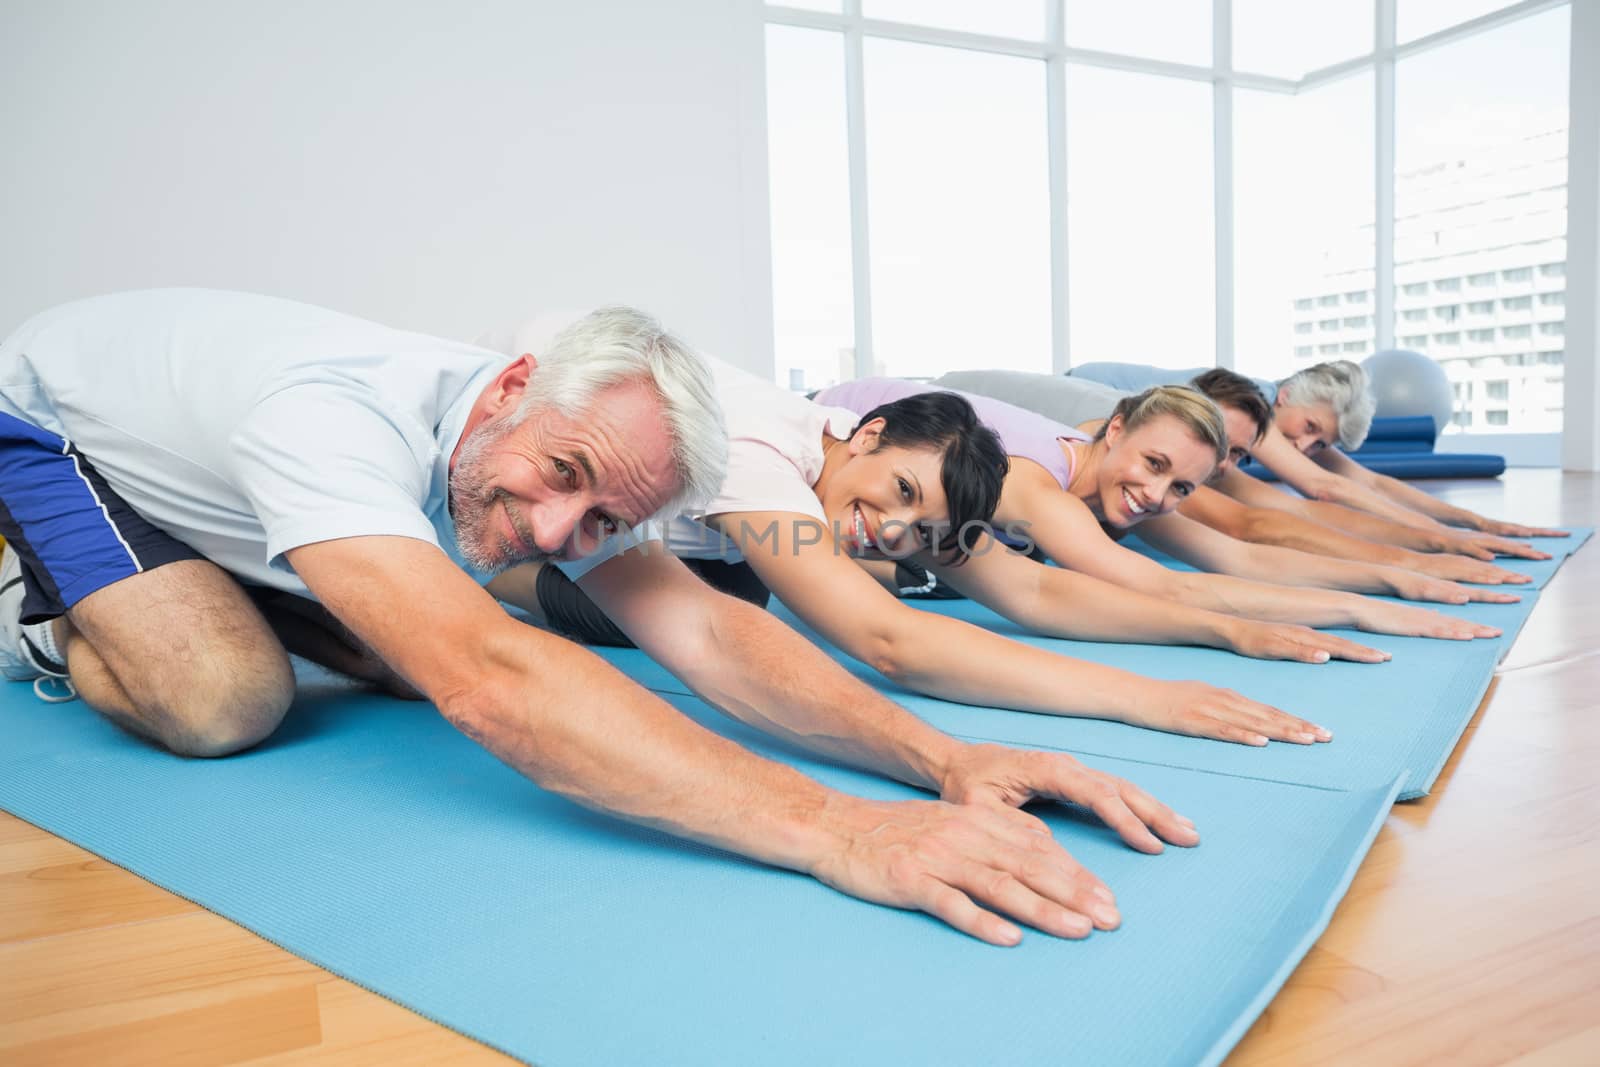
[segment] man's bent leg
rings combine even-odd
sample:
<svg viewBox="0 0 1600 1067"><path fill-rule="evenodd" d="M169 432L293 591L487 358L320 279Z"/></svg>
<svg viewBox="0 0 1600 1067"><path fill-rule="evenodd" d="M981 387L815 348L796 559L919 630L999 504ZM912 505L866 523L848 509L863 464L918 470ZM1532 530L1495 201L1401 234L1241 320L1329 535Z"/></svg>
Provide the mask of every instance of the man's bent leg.
<svg viewBox="0 0 1600 1067"><path fill-rule="evenodd" d="M122 725L184 756L219 756L245 749L263 740L277 727L293 698L295 680L286 652L241 586L225 572L206 560L180 560L124 578L84 597L68 610L67 664L74 684L86 702Z"/></svg>
<svg viewBox="0 0 1600 1067"><path fill-rule="evenodd" d="M180 753L217 756L258 742L277 725L293 696L293 680L286 654L236 581L133 510L68 439L32 423L0 412L0 533L7 541L1 567L16 575L4 583L7 676L25 679L54 672L64 651L67 669L85 700L112 718ZM65 614L68 628L55 621Z"/></svg>

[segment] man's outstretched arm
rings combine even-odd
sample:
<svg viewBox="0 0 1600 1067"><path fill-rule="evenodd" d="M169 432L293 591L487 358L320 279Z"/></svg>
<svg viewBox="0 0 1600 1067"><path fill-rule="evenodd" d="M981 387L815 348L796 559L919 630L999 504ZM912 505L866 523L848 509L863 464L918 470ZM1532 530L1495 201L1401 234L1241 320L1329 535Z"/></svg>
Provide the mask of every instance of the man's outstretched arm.
<svg viewBox="0 0 1600 1067"><path fill-rule="evenodd" d="M966 744L938 731L855 676L775 616L740 599L715 592L669 554L653 551L624 553L581 578L580 586L638 645L710 703L738 719L805 751L950 796L954 782L964 783L965 799L980 799L972 768L979 764L1015 783L1025 766L1031 782L1030 796L1069 801L1091 807L1137 849L1160 852L1158 836L1185 846L1197 840L1191 824L1128 783L1093 772L1071 757ZM1114 794L1103 789L1108 782L1116 784Z"/></svg>
<svg viewBox="0 0 1600 1067"><path fill-rule="evenodd" d="M1087 935L1094 909L1109 902L1109 891L1049 838L1029 815L1002 806L930 802L874 803L847 796L703 729L590 653L562 639L516 622L432 544L403 537L352 537L302 546L288 552L289 562L328 609L434 703L453 724L538 784L577 803L760 860L807 873L847 893L892 906L926 911L972 935L996 944L1016 943L1021 931L996 911L1059 936Z"/></svg>

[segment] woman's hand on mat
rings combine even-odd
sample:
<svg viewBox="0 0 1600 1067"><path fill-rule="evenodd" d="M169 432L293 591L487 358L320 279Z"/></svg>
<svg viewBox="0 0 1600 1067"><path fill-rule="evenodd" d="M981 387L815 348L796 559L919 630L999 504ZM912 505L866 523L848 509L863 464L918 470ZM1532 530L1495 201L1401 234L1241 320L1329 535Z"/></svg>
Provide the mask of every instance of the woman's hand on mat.
<svg viewBox="0 0 1600 1067"><path fill-rule="evenodd" d="M1519 601L1520 597L1514 594L1474 588L1405 570L1389 569L1388 577L1392 595L1408 600L1437 603L1462 604L1471 602L1510 603Z"/></svg>
<svg viewBox="0 0 1600 1067"><path fill-rule="evenodd" d="M1534 560L1545 560L1551 558L1550 554L1539 550L1527 544L1488 534L1459 531L1450 531L1441 536L1446 551L1469 556L1485 561L1491 561L1498 556L1510 556Z"/></svg>
<svg viewBox="0 0 1600 1067"><path fill-rule="evenodd" d="M1368 632L1457 640L1498 637L1503 632L1500 628L1447 615L1436 611L1362 597L1357 605L1354 623L1358 629Z"/></svg>
<svg viewBox="0 0 1600 1067"><path fill-rule="evenodd" d="M1324 663L1336 659L1370 663L1383 662L1391 658L1389 653L1301 625L1282 623L1272 623L1237 618L1229 628L1231 650L1240 655L1258 659L1289 660L1312 663Z"/></svg>
<svg viewBox="0 0 1600 1067"><path fill-rule="evenodd" d="M1401 567L1436 578L1454 582L1463 582L1486 585L1515 584L1527 584L1533 581L1530 577L1493 564L1465 556L1447 553L1418 553L1408 553Z"/></svg>
<svg viewBox="0 0 1600 1067"><path fill-rule="evenodd" d="M1537 537L1567 537L1571 534L1565 530L1530 526L1488 519L1481 517L1475 528L1481 532L1502 537L1518 538Z"/></svg>
<svg viewBox="0 0 1600 1067"><path fill-rule="evenodd" d="M1333 736L1327 729L1231 691L1195 681L1148 681L1153 691L1124 722L1173 733L1228 741L1255 746L1264 746L1271 740L1305 744L1329 741Z"/></svg>

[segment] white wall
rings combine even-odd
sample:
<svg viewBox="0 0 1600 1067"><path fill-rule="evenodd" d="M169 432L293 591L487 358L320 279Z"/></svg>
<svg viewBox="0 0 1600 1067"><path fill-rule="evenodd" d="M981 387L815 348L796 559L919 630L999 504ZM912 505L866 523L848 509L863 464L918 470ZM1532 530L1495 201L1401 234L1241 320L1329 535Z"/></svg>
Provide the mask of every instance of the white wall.
<svg viewBox="0 0 1600 1067"><path fill-rule="evenodd" d="M637 303L713 354L770 375L772 339L760 0L521 0L271 0L0 0L0 335L49 305L108 290L173 285L250 289L305 300L400 326L468 340L548 307L581 308L609 302Z"/></svg>

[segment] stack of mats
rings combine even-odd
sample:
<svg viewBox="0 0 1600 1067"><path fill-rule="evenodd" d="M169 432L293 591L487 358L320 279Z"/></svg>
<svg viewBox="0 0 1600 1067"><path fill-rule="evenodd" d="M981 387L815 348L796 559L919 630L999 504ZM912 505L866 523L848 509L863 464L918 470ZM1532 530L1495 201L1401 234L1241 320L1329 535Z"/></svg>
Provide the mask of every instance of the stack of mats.
<svg viewBox="0 0 1600 1067"><path fill-rule="evenodd" d="M1431 416L1375 418L1368 436L1360 448L1349 453L1352 458L1375 472L1402 479L1497 477L1507 468L1505 458L1499 455L1457 452L1434 452L1437 430ZM1251 462L1244 469L1267 482L1277 480L1277 474L1259 464Z"/></svg>
<svg viewBox="0 0 1600 1067"><path fill-rule="evenodd" d="M1395 797L1424 793L1480 697L1494 664L1536 598L1526 586L1523 605L1451 608L1507 627L1500 642L1455 643L1376 638L1396 655L1389 665L1256 663L1212 651L1026 640L1078 656L1161 675L1203 677L1285 705L1334 729L1333 744L1250 749L1102 723L974 708L897 693L916 712L958 735L1059 748L1136 782L1198 822L1204 843L1153 857L1134 853L1076 808L1040 808L1059 840L1117 891L1125 927L1073 943L1031 933L1017 949L991 949L919 916L852 901L809 880L588 813L541 791L457 733L427 707L311 683L280 733L258 750L222 761L181 761L134 742L81 705L43 706L20 684L0 690L0 806L239 923L299 955L485 1043L539 1064L974 1062L1219 1063L1319 936ZM914 790L794 754L719 716L636 651L607 656L700 722L843 790L876 799L911 798ZM1009 626L971 603L936 606L1005 631ZM1553 564L1515 564L1548 580ZM1565 555L1581 539L1544 545Z"/></svg>

